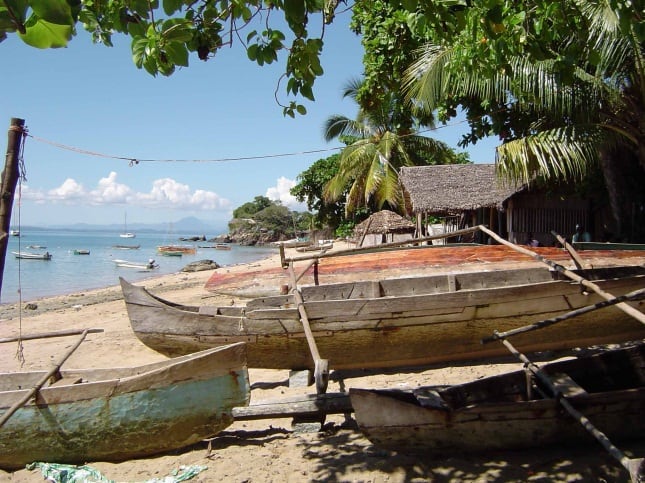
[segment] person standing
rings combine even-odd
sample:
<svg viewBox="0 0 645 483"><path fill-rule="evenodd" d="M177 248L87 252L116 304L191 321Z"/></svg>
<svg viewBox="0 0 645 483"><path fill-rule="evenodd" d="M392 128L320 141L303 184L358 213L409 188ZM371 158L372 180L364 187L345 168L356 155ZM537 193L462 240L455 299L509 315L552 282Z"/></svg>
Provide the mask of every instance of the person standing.
<svg viewBox="0 0 645 483"><path fill-rule="evenodd" d="M586 231L585 231L583 226L579 224L576 225L576 230L572 237L572 242L590 242L591 240L591 235Z"/></svg>

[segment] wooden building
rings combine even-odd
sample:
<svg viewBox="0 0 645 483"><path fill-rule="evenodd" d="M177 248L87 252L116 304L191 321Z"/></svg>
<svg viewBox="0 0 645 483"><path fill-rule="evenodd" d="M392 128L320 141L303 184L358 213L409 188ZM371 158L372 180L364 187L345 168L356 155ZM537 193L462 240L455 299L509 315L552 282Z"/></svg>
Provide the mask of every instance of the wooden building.
<svg viewBox="0 0 645 483"><path fill-rule="evenodd" d="M552 230L568 238L574 233L576 225L581 223L593 235L590 202L569 194L564 190L551 191L501 181L496 176L494 164L464 164L416 167L403 167L399 175L406 194L406 203L409 213L416 217L417 236L431 235L428 228L433 217L442 220L445 232L480 224L484 224L502 236L515 243L523 244L532 236L542 245L549 246L555 243ZM474 241L482 243L488 241L481 239L460 239L452 241Z"/></svg>

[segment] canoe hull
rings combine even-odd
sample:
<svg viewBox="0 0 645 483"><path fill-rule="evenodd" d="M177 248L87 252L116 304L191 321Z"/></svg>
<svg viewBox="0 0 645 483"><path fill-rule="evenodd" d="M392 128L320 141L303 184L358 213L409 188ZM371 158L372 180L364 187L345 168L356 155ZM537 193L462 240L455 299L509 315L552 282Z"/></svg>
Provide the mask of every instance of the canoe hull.
<svg viewBox="0 0 645 483"><path fill-rule="evenodd" d="M374 445L406 452L430 452L437 454L517 449L554 445L592 444L596 440L554 399L521 400L511 401L513 385L526 388L520 381L525 377L523 373L516 373L515 378L504 375L488 379L492 384L490 398L455 406L440 388L433 393L430 387L406 393L394 390L350 389L351 402L359 428ZM634 369L639 374L626 385L624 379L617 387L602 388L569 397L569 402L609 438L616 441L641 437L645 429L645 394L643 364L645 352L641 344L636 360L640 360L640 366ZM475 395L488 380L461 385L462 392L472 391ZM419 395L433 394L438 398L427 403ZM570 374L565 365L551 372ZM571 377L576 382L578 376ZM626 380L626 373L621 376Z"/></svg>
<svg viewBox="0 0 645 483"><path fill-rule="evenodd" d="M481 345L481 339L492 335L494 330L504 331L560 314L601 300L596 294L581 294L579 285L566 281L545 281L524 285L501 286L494 289L476 288L446 292L443 288L446 276L378 282L374 285L347 284L302 288L306 311L320 355L335 369L393 367L473 359L506 355L506 350L499 344ZM136 336L150 348L168 355L183 354L208 347L239 341L248 342L248 362L250 367L297 369L314 367L298 312L289 296L258 299L249 302L245 308L214 308L214 315L207 315L204 308L180 306L151 295L144 289L122 280L121 284L131 325ZM550 327L515 337L514 342L523 351L552 350L645 338L645 327L614 306L577 317ZM644 274L595 282L616 296L644 287ZM550 276L545 269L521 274L517 271L509 272L509 277ZM391 293L396 291L413 295L375 297L373 292ZM485 275L489 279L505 276L500 272ZM414 294L413 289L433 292ZM453 282L459 286L459 276Z"/></svg>
<svg viewBox="0 0 645 483"><path fill-rule="evenodd" d="M4 469L20 468L33 461L40 461L76 464L91 461L119 461L151 455L188 446L215 434L232 423L231 408L248 405L250 394L248 376L245 363L245 346L240 344L139 368L125 377L68 385L46 387L40 390L35 402L27 404L12 415L0 431L0 467ZM0 392L0 408L7 409L24 391ZM73 371L72 377L99 377L102 370Z"/></svg>

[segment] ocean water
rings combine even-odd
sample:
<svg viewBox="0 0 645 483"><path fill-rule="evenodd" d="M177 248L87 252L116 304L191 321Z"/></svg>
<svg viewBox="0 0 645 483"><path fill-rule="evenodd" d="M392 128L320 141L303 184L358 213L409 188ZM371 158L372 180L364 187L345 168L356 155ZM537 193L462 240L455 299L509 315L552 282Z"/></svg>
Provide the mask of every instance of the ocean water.
<svg viewBox="0 0 645 483"><path fill-rule="evenodd" d="M223 267L255 261L277 253L277 249L270 247L249 247L233 245L231 250L220 250L198 247L213 244L209 242L179 242L179 236L190 237L195 235L169 235L161 233L137 233L136 238L126 239L113 232L75 231L23 230L20 237L10 236L6 256L0 296L0 303L26 302L43 297L73 293L86 290L118 285L118 277L122 276L130 281L137 281L160 275L179 272L183 267L192 262L206 259L213 260ZM157 252L156 246L169 244L194 245L197 249L196 254L184 254L180 257L163 256ZM114 262L115 258L144 264L151 258L155 259L160 268L153 271L140 271L136 269L119 267ZM11 253L16 251L39 252L47 251L53 256L50 261L18 259ZM113 248L118 245L141 245L138 250L125 250ZM78 255L73 252L78 249L91 251L89 255ZM42 249L28 248L34 245L47 247Z"/></svg>

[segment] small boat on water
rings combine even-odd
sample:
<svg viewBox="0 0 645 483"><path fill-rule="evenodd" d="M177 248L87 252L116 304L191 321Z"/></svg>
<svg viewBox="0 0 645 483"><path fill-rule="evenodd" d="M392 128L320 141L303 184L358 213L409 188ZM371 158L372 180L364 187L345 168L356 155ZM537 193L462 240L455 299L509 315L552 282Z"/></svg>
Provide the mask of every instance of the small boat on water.
<svg viewBox="0 0 645 483"><path fill-rule="evenodd" d="M11 229L9 233L10 236L20 236L20 231L16 229Z"/></svg>
<svg viewBox="0 0 645 483"><path fill-rule="evenodd" d="M495 330L505 331L599 302L601 296L581 291L581 284L545 268L520 269L458 273L453 272L430 276L361 281L301 287L302 307L297 304L293 294L259 297L248 301L245 306L187 306L167 301L121 278L121 285L131 326L136 336L149 347L166 355L174 356L236 341L248 342L249 367L284 369L310 368L314 365L299 310L304 309L321 357L335 369L397 367L500 356L506 354L505 349L495 344L483 345L480 341ZM535 333L518 335L517 344L524 351L552 350L645 338L645 326L615 307L607 307L568 320ZM616 297L645 287L645 267L629 266L581 270L575 272Z"/></svg>
<svg viewBox="0 0 645 483"><path fill-rule="evenodd" d="M230 244L224 243L217 243L214 248L218 250L231 250L232 248Z"/></svg>
<svg viewBox="0 0 645 483"><path fill-rule="evenodd" d="M121 238L125 238L129 239L137 237L136 236L136 234L127 231L127 214L125 214L124 217L124 228L123 232L119 235Z"/></svg>
<svg viewBox="0 0 645 483"><path fill-rule="evenodd" d="M119 259L113 260L117 267L128 268L136 269L142 271L150 271L159 268L159 266L154 259L149 259L147 263L135 262Z"/></svg>
<svg viewBox="0 0 645 483"><path fill-rule="evenodd" d="M160 255L170 257L181 257L183 256L183 252L181 251L162 251L161 250Z"/></svg>
<svg viewBox="0 0 645 483"><path fill-rule="evenodd" d="M120 244L116 244L118 245L114 245L111 247L115 249L126 250L135 250L140 248L140 246L139 244L135 245L130 245Z"/></svg>
<svg viewBox="0 0 645 483"><path fill-rule="evenodd" d="M48 252L41 253L25 252L22 251L18 252L12 252L16 258L21 259L44 260L52 260L52 255Z"/></svg>
<svg viewBox="0 0 645 483"><path fill-rule="evenodd" d="M193 246L185 245L164 245L156 247L159 253L177 253L177 252L185 254L195 254L197 249Z"/></svg>
<svg viewBox="0 0 645 483"><path fill-rule="evenodd" d="M559 445L594 444L594 439L579 422L565 411L552 391L540 378L521 370L448 387L421 387L411 390L349 388L350 399L359 428L374 445L398 451L441 455ZM572 406L586 417L611 440L642 438L645 431L645 345L642 341L635 346L603 352L590 356L546 364L540 368Z"/></svg>
<svg viewBox="0 0 645 483"><path fill-rule="evenodd" d="M30 245L26 248L38 250L39 249L45 249L48 247L40 245L37 245L33 244L35 245Z"/></svg>
<svg viewBox="0 0 645 483"><path fill-rule="evenodd" d="M90 255L90 250L86 249L76 249L72 252L76 255Z"/></svg>
<svg viewBox="0 0 645 483"><path fill-rule="evenodd" d="M35 461L77 464L92 461L122 461L167 452L191 445L216 434L233 422L232 408L249 405L250 388L243 344L234 344L177 358L136 367L76 370L62 370L7 420L0 431L0 469L15 470ZM0 373L0 412L5 412L24 397L46 375L47 371Z"/></svg>

